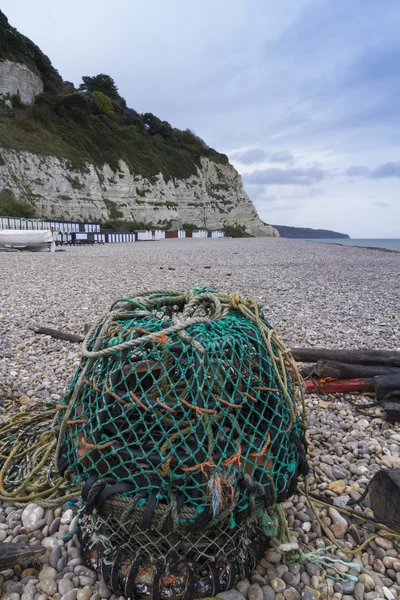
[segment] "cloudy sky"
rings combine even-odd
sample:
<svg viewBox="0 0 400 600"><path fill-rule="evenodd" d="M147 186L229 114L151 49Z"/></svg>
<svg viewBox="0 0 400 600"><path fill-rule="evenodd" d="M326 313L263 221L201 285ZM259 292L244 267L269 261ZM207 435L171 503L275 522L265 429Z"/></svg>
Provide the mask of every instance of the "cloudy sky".
<svg viewBox="0 0 400 600"><path fill-rule="evenodd" d="M49 57L62 76L78 85L82 75L111 74L130 106L141 112L151 112L180 128L190 127L211 146L227 154L242 175L246 190L264 220L269 223L332 229L348 233L353 237L400 237L400 0L219 0L71 0L62 3L51 0L1 0L0 5L12 24L38 44Z"/></svg>

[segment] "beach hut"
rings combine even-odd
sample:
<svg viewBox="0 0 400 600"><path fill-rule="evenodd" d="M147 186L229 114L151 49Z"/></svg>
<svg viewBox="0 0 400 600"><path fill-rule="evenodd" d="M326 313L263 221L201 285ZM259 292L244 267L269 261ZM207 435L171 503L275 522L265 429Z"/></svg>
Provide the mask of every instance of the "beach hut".
<svg viewBox="0 0 400 600"><path fill-rule="evenodd" d="M208 234L207 230L193 230L192 238L199 238L204 239L202 238L207 238Z"/></svg>

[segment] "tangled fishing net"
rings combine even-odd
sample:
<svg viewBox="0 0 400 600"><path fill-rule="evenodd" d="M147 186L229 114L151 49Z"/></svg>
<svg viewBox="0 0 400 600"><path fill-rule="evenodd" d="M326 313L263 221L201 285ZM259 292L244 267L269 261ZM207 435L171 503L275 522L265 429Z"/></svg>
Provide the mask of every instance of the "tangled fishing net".
<svg viewBox="0 0 400 600"><path fill-rule="evenodd" d="M94 324L84 342L80 366L65 398L61 402L56 462L62 476L80 487L85 505L79 526L87 563L101 569L106 582L115 592L130 597L153 594L153 598L214 594L231 586L254 568L270 537L278 533L281 517L277 505L295 492L298 475L307 471L303 426L296 412L296 396L300 388L296 365L253 301L204 289L144 292L115 302L108 313Z"/></svg>

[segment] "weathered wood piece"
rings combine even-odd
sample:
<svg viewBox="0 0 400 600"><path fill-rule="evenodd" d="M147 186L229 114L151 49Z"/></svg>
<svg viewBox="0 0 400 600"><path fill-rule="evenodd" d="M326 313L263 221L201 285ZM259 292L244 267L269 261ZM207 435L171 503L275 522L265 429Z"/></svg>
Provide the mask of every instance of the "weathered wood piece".
<svg viewBox="0 0 400 600"><path fill-rule="evenodd" d="M37 333L50 336L55 338L64 340L75 343L80 343L84 340L83 336L75 334L59 331L61 330L56 330L49 328L39 326L35 326L30 328Z"/></svg>
<svg viewBox="0 0 400 600"><path fill-rule="evenodd" d="M392 469L383 469L377 472L370 482L368 487L371 504L372 509L376 518L381 522L385 524L392 529L400 532L400 468L394 468Z"/></svg>
<svg viewBox="0 0 400 600"><path fill-rule="evenodd" d="M352 350L336 349L308 348L292 348L291 352L295 361L307 363L316 363L320 360L328 360L351 364L374 365L400 367L400 351L388 350L350 349Z"/></svg>
<svg viewBox="0 0 400 600"><path fill-rule="evenodd" d="M313 366L303 370L304 375L312 374L319 378L330 377L340 379L367 378L371 378L382 375L398 375L400 378L400 368L377 365L350 364L326 360L320 360Z"/></svg>
<svg viewBox="0 0 400 600"><path fill-rule="evenodd" d="M394 422L400 421L400 374L391 374L375 377L374 379L376 395L376 398L378 402L382 401L382 405L385 411L387 421Z"/></svg>
<svg viewBox="0 0 400 600"><path fill-rule="evenodd" d="M388 396L394 398L392 397L400 396L400 374L392 374L386 375L378 376L374 378L377 400L382 400L388 398Z"/></svg>
<svg viewBox="0 0 400 600"><path fill-rule="evenodd" d="M0 571L13 567L17 564L24 563L34 560L45 553L46 549L42 546L32 546L20 544L8 543L2 542L4 543L0 543Z"/></svg>

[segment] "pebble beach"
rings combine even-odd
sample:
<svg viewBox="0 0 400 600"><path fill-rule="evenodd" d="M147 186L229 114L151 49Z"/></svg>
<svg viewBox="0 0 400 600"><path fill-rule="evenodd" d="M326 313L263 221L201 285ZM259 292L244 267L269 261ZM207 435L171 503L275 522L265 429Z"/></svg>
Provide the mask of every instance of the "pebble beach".
<svg viewBox="0 0 400 600"><path fill-rule="evenodd" d="M290 347L369 348L400 350L400 312L399 307L400 253L295 240L263 238L243 239L170 240L129 244L61 248L55 253L0 253L0 425L11 411L23 411L28 406L61 399L80 360L79 345L34 333L29 327L39 325L80 334L116 300L139 290L197 288L205 287L256 299L281 339ZM381 536L379 526L343 515L333 506L315 504L320 522L302 493L284 503L292 537L306 553L332 546L320 523L335 537L340 548L326 550L338 560L339 573L325 572L313 563L285 565L277 551L270 549L250 577L236 584L236 589L217 594L224 600L351 600L400 599L400 541ZM380 407L357 412L353 403L368 404L372 398L359 395L313 395L306 396L311 491L325 497L338 508L359 499L373 475L381 468L400 467L400 428L385 421ZM69 505L47 510L32 504L25 510L0 501L0 542L41 544L48 549L32 566L18 565L0 572L0 600L117 600L97 574L83 565L78 538L63 542L74 515ZM352 508L366 518L373 516L368 497ZM356 549L373 534L379 535L356 555L344 551ZM360 572L352 566L350 562L359 564Z"/></svg>

